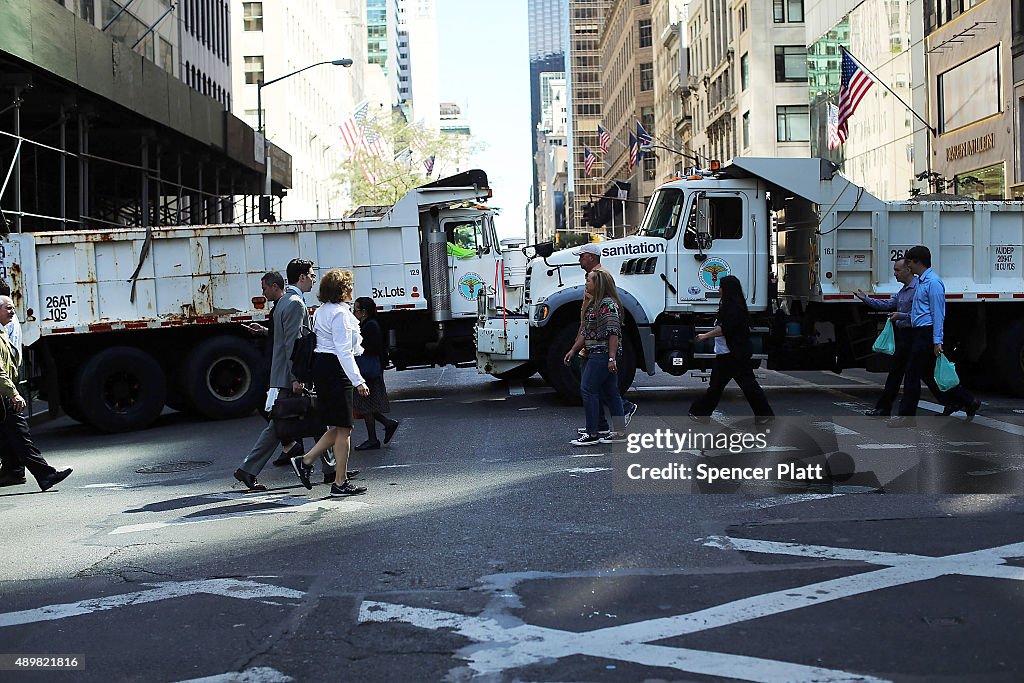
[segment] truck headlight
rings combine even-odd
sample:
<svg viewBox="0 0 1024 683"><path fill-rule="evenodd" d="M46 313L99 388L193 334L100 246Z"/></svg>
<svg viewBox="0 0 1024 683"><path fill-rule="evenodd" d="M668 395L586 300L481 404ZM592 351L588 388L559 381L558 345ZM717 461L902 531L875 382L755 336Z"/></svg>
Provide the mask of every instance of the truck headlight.
<svg viewBox="0 0 1024 683"><path fill-rule="evenodd" d="M534 321L543 321L548 317L550 310L547 304L541 304L536 307L534 314Z"/></svg>

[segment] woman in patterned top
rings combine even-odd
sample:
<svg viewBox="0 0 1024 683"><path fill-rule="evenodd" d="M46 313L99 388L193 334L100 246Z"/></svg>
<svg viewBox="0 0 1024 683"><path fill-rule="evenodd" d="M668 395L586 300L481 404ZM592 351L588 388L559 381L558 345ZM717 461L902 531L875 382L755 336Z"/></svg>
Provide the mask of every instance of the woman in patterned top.
<svg viewBox="0 0 1024 683"><path fill-rule="evenodd" d="M621 333L620 322L620 305L614 280L610 273L603 268L593 270L587 275L586 296L590 302L583 315L584 323L573 346L564 357L564 363L568 365L579 350L585 347L587 356L581 380L581 391L586 417L586 434L570 442L576 446L586 446L601 443L616 443L625 441L623 408L617 382L617 358L620 346ZM612 419L612 432L603 438L598 433L602 403L609 408Z"/></svg>

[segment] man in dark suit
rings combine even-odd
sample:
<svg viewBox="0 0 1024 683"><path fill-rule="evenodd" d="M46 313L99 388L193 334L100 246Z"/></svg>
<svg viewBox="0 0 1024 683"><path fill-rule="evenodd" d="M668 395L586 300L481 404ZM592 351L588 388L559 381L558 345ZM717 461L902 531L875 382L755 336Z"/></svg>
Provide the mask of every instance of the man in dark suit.
<svg viewBox="0 0 1024 683"><path fill-rule="evenodd" d="M26 483L25 470L31 471L41 490L46 491L63 480L73 472L70 468L59 471L48 464L32 441L28 423L23 411L26 407L26 400L17 392L16 381L18 370L15 347L4 329L15 315L15 307L11 297L0 295L0 404L0 463L0 486L20 485Z"/></svg>
<svg viewBox="0 0 1024 683"><path fill-rule="evenodd" d="M311 291L315 277L312 262L304 259L294 259L288 263L287 271L289 283L286 287L279 272L269 272L263 276L261 282L265 296L273 302L271 337L272 341L270 377L267 406L268 412L281 391L299 394L305 388L292 374L291 353L297 338L311 330L309 313L303 297L304 293ZM266 487L258 482L256 478L276 451L279 443L273 421L269 421L234 476L251 491L265 491ZM323 461L325 480L333 481L335 466L333 459L325 454ZM288 455L301 455L303 450L302 442L297 442Z"/></svg>

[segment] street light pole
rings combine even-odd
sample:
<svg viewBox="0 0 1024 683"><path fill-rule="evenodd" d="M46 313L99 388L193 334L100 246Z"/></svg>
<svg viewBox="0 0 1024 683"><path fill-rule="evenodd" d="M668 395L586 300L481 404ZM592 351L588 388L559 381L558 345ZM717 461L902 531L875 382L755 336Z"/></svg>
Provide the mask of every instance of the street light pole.
<svg viewBox="0 0 1024 683"><path fill-rule="evenodd" d="M270 85L291 77L309 69L319 66L328 64L338 66L351 67L354 61L348 58L328 60L315 63L269 81L257 80L257 133L263 134L263 158L265 165L265 177L264 196L268 197L268 203L271 195L271 168L269 154L269 147L264 129L262 103L262 89ZM264 216L260 215L263 220Z"/></svg>

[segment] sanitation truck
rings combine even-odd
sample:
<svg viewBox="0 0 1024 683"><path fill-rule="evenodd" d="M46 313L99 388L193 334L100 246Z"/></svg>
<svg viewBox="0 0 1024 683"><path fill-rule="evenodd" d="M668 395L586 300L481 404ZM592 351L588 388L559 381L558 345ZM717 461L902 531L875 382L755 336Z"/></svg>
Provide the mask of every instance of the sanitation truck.
<svg viewBox="0 0 1024 683"><path fill-rule="evenodd" d="M721 279L730 274L742 281L752 319L754 362L776 370L886 370L889 357L873 353L871 347L885 320L853 296L861 288L875 298L887 298L902 287L892 275L892 264L918 243L931 249L933 267L946 283L945 347L962 373L987 372L1015 395L1024 395L1024 286L1021 253L1024 248L1024 203L1007 201L882 201L839 174L836 165L821 159L738 158L717 172L700 171L664 184L653 195L637 235L601 242L602 264L614 275L623 308L623 358L619 365L620 389L628 389L638 368L652 375L659 369L674 375L709 368L714 356L712 343L694 343L695 335L712 327L718 309ZM482 373L526 376L538 370L566 400L579 400L579 369L561 362L578 331L585 276L571 250L551 253L550 245L537 245L520 279L505 285L522 292L519 309L503 309L490 293L480 296L476 334L478 370ZM778 274L777 291L770 279Z"/></svg>
<svg viewBox="0 0 1024 683"><path fill-rule="evenodd" d="M43 397L73 418L109 432L143 428L154 421L166 405L217 419L244 416L264 404L267 363L262 342L242 327L267 318L270 306L261 293L260 280L265 271L284 271L291 258L310 258L319 274L335 266L353 270L356 295L375 299L392 361L397 369L474 362L473 332L479 291L501 279L500 250L493 223L494 210L483 204L491 195L484 171L473 170L413 189L392 207L362 207L343 220L13 233L0 238L0 274L10 281L34 377ZM306 295L307 305L317 306L316 290Z"/></svg>

